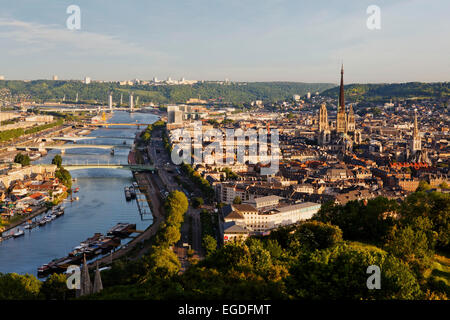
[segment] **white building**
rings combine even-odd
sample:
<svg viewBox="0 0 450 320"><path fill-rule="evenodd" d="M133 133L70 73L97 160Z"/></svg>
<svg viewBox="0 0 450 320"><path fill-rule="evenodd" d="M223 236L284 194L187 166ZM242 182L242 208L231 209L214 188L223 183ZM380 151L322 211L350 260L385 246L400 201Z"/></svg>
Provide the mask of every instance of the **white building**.
<svg viewBox="0 0 450 320"><path fill-rule="evenodd" d="M84 82L86 84L90 84L91 82L91 78L89 77L85 77Z"/></svg>
<svg viewBox="0 0 450 320"><path fill-rule="evenodd" d="M239 237L244 237L244 231L247 231L247 235L263 233L279 227L290 225L312 218L314 214L318 212L321 206L320 204L309 202L304 202L298 204L288 205L275 208L265 212L258 211L256 208L248 204L234 205L228 205L222 208L222 212L225 223L224 228L224 242L229 241Z"/></svg>
<svg viewBox="0 0 450 320"><path fill-rule="evenodd" d="M52 79L55 81L59 80L58 79L58 76L57 75L53 75Z"/></svg>
<svg viewBox="0 0 450 320"><path fill-rule="evenodd" d="M217 185L217 194L220 202L226 203L228 204L232 204L235 198L238 197L243 201L244 201L248 200L248 196L246 190L243 188L237 185L233 185L222 183L221 183Z"/></svg>
<svg viewBox="0 0 450 320"><path fill-rule="evenodd" d="M267 196L255 198L246 201L244 202L251 205L259 211L265 211L270 210L275 208L279 205L279 201L284 198L274 195L269 195L271 196Z"/></svg>
<svg viewBox="0 0 450 320"><path fill-rule="evenodd" d="M183 122L183 111L179 110L179 107L175 105L170 105L167 107L168 119L168 123L171 124L182 124Z"/></svg>

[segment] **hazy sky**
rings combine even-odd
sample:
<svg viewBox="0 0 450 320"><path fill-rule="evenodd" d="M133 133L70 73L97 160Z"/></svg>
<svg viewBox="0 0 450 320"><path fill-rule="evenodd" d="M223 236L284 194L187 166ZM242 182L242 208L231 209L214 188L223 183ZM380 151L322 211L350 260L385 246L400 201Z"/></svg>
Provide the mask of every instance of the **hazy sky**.
<svg viewBox="0 0 450 320"><path fill-rule="evenodd" d="M86 76L100 80L150 79L155 76L162 80L168 77L190 79L248 81L270 81L339 82L340 61L345 61L345 83L425 81L450 81L450 0L317 0L313 1L291 0L131 0L123 1L101 0L13 0L0 0L0 74L7 79L49 79L55 74L61 79L80 79ZM74 4L81 8L81 30L70 31L66 28L67 7ZM381 30L370 30L366 27L367 7L373 4L381 7Z"/></svg>

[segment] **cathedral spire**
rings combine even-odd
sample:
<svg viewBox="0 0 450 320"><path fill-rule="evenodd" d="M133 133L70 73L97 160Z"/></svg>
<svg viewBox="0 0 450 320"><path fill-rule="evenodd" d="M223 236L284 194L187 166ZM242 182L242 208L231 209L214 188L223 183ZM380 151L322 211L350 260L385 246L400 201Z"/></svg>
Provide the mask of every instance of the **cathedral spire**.
<svg viewBox="0 0 450 320"><path fill-rule="evenodd" d="M337 133L347 133L347 116L345 112L344 88L343 76L344 72L343 65L342 63L341 72L341 76L340 89L338 106L337 111L337 121L336 129Z"/></svg>
<svg viewBox="0 0 450 320"><path fill-rule="evenodd" d="M341 107L344 112L345 112L345 108L344 91L344 79L343 81L344 69L343 65L342 63L341 70L341 75L340 86L339 101L339 105L338 109L341 110Z"/></svg>

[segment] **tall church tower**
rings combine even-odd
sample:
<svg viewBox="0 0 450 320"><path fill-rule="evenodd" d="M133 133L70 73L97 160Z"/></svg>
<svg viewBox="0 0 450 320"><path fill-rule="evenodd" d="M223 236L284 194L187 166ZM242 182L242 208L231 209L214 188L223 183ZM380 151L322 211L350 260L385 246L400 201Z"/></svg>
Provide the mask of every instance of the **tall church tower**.
<svg viewBox="0 0 450 320"><path fill-rule="evenodd" d="M327 109L325 104L322 104L319 111L319 126L318 141L319 145L324 145L330 143L331 139L331 133L329 129Z"/></svg>
<svg viewBox="0 0 450 320"><path fill-rule="evenodd" d="M337 120L336 131L338 134L341 133L347 133L347 119L345 109L344 88L343 76L344 72L343 66L342 64L341 71L341 76L340 87L339 100L337 114Z"/></svg>
<svg viewBox="0 0 450 320"><path fill-rule="evenodd" d="M347 131L350 132L354 132L355 130L355 117L353 109L352 104L350 104L349 113L348 112L347 123Z"/></svg>
<svg viewBox="0 0 450 320"><path fill-rule="evenodd" d="M328 120L327 109L325 104L321 104L320 110L319 113L319 132L321 132L328 129Z"/></svg>
<svg viewBox="0 0 450 320"><path fill-rule="evenodd" d="M415 110L414 119L414 124L413 135L411 143L411 148L412 154L415 154L417 151L421 151L421 138L419 132L417 118L417 110Z"/></svg>

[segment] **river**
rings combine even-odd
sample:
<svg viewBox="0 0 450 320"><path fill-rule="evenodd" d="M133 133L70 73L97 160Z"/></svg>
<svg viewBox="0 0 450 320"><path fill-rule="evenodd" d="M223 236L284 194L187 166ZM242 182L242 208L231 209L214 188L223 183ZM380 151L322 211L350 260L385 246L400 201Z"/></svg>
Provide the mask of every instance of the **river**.
<svg viewBox="0 0 450 320"><path fill-rule="evenodd" d="M73 188L79 187L79 192L74 194L80 200L64 203L65 214L42 227L37 227L31 230L25 230L25 235L18 238L13 238L0 242L0 273L37 274L37 268L53 259L66 256L70 251L82 241L98 232L105 234L112 227L119 222L136 223L137 230L144 230L152 223L151 219L142 220L135 200L127 202L124 195L124 187L131 185L133 178L131 171L116 169L89 169L75 170L71 172L72 177L77 179L73 184ZM63 163L87 162L116 163L127 163L128 149L116 149L115 155L111 155L108 149L68 149L63 156ZM128 145L132 143L138 128L133 126L94 129L89 135L100 138L82 140L77 143L107 144L122 145L125 140ZM117 123L154 123L159 116L145 113L139 113L115 112L108 122ZM60 151L50 151L46 156L39 159L33 163L51 163L52 158ZM127 243L130 239L122 240L122 244ZM140 130L146 128L142 126Z"/></svg>

